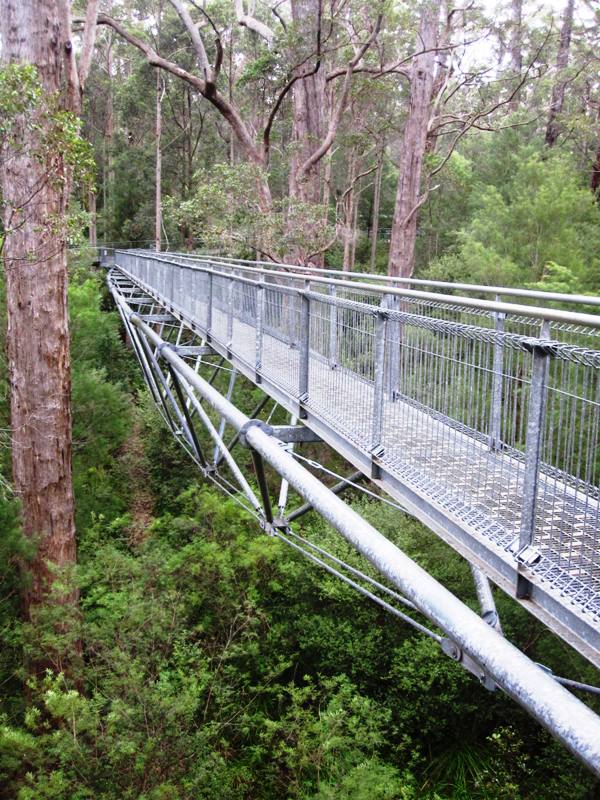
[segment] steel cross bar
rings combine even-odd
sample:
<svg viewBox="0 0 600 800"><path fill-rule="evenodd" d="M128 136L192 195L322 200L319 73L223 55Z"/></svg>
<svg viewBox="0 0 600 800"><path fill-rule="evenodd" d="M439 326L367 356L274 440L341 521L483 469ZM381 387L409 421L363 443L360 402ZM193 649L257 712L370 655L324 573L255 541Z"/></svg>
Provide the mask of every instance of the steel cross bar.
<svg viewBox="0 0 600 800"><path fill-rule="evenodd" d="M366 475L361 471L356 471L352 473L345 479L334 485L330 490L334 495L339 495L349 488L355 483L361 480L366 480ZM289 523L299 518L314 509L311 503L305 503L289 513L286 518Z"/></svg>
<svg viewBox="0 0 600 800"><path fill-rule="evenodd" d="M263 459L363 555L427 617L444 632L455 645L482 668L482 675L490 675L505 692L519 703L594 772L600 776L600 718L503 637L332 492L295 460L274 437L257 426L248 426L249 418L227 400L168 347L159 352L211 406L238 432L245 427L245 437L252 450ZM162 344L160 337L132 312L129 318L156 347Z"/></svg>

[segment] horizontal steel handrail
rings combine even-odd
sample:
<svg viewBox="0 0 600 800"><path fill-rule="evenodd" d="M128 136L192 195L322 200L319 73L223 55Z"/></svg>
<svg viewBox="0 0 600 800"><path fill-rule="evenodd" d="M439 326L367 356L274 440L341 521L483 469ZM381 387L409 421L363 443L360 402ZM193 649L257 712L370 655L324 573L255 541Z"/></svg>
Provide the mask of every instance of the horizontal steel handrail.
<svg viewBox="0 0 600 800"><path fill-rule="evenodd" d="M254 266L263 267L269 271L276 271L283 266L287 270L293 270L298 273L304 273L322 275L343 275L345 280L351 281L355 279L364 281L365 279L387 283L392 285L397 284L424 286L500 296L511 296L543 300L549 302L558 302L592 306L600 306L600 296L562 293L539 290L523 289L518 287L490 286L474 284L384 275L368 272L344 271L337 269L330 269L288 264L284 262L255 261L247 259L230 258L225 256L209 256L201 254L189 254L179 251L168 251L169 254L195 259L208 259L221 261L229 264Z"/></svg>
<svg viewBox="0 0 600 800"><path fill-rule="evenodd" d="M515 315L551 322L557 322L600 329L600 315L596 315L503 302L413 290L394 287L381 287L367 283L354 283L341 279L323 278L288 272L276 272L260 268L244 267L243 269L253 273L289 279L295 279L323 285L343 288L360 289L380 295L419 300L429 301L452 308L456 307L471 308L496 313ZM207 266L179 264L166 256L160 256L151 252L139 251L144 258L212 273L227 278L231 273L221 272L213 267L209 258L204 261ZM135 251L116 250L120 253L135 255ZM237 268L235 264L226 263L221 265ZM281 288L281 284L268 284ZM249 284L257 282L246 279ZM298 291L302 291L297 287L290 287ZM236 276L240 281L242 276Z"/></svg>

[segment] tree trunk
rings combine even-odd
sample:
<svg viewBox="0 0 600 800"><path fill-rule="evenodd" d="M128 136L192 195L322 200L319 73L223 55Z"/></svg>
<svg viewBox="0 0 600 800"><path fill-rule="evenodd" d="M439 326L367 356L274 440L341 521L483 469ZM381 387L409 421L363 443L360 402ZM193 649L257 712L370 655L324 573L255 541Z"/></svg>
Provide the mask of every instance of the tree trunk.
<svg viewBox="0 0 600 800"><path fill-rule="evenodd" d="M112 241L114 237L113 219L114 201L113 193L114 183L113 146L114 124L113 89L113 55L112 51L113 43L111 38L108 43L107 52L107 61L108 87L106 117L105 136L106 147L105 150L106 156L104 168L105 190L105 204L104 208L105 224L105 232Z"/></svg>
<svg viewBox="0 0 600 800"><path fill-rule="evenodd" d="M162 100L162 76L160 70L156 70L156 109L155 132L155 154L156 158L155 173L155 252L161 252L162 224L162 205L161 194L162 172L162 155L161 146L162 124L162 110L161 106Z"/></svg>
<svg viewBox="0 0 600 800"><path fill-rule="evenodd" d="M313 205L320 205L322 197L321 160L314 165L298 180L298 171L319 145L324 135L325 81L324 69L319 68L315 73L296 81L292 90L292 144L289 177L289 196L291 201ZM322 0L292 0L291 6L292 18L297 31L307 49L315 48L317 40L317 26L320 20L319 8ZM313 245L316 239L316 231L312 231L309 223L303 237L306 241L306 247L295 248L295 252L288 254L291 260L303 262L306 256L305 250ZM299 220L294 217L292 205L291 227L297 226ZM309 71L310 61L299 69L304 72ZM305 214L299 214L297 218L303 218ZM318 265L323 265L321 258Z"/></svg>
<svg viewBox="0 0 600 800"><path fill-rule="evenodd" d="M511 5L511 24L509 45L510 67L516 79L519 79L522 69L522 0L512 0ZM509 110L513 112L518 109L519 101L518 92L511 100L509 104Z"/></svg>
<svg viewBox="0 0 600 800"><path fill-rule="evenodd" d="M95 248L97 245L97 222L96 199L95 187L90 187L88 194L89 225L89 246Z"/></svg>
<svg viewBox="0 0 600 800"><path fill-rule="evenodd" d="M558 139L560 128L558 124L558 118L562 111L564 103L565 91L567 83L565 75L565 70L568 65L573 22L574 0L568 0L564 12L556 63L556 73L552 91L551 102L545 138L545 142L548 147L553 147Z"/></svg>
<svg viewBox="0 0 600 800"><path fill-rule="evenodd" d="M432 49L436 47L439 25L437 7L430 2L423 8L417 41L416 49L425 51L413 59L409 108L404 130L395 209L392 225L388 269L389 274L395 276L410 277L413 271L423 159L426 151L428 124L430 119L432 92L434 79L435 53Z"/></svg>
<svg viewBox="0 0 600 800"><path fill-rule="evenodd" d="M377 246L379 227L380 204L384 157L385 151L385 146L382 146L378 160L375 178L371 230L370 268L370 272L374 272L376 268Z"/></svg>
<svg viewBox="0 0 600 800"><path fill-rule="evenodd" d="M349 271L354 271L356 260L356 250L358 221L358 210L361 192L359 189L355 194L353 202L350 244Z"/></svg>
<svg viewBox="0 0 600 800"><path fill-rule="evenodd" d="M302 202L319 204L321 199L321 176L320 161L309 169L307 174L298 183L297 178L298 168L307 160L323 138L324 130L323 110L325 105L325 79L324 70L320 68L313 74L299 80L295 84L292 91L293 125L293 146L290 170L290 196ZM302 40L310 48L314 48L317 40L317 26L319 22L319 8L322 0L292 0L291 7L293 21ZM305 64L303 71L308 70Z"/></svg>
<svg viewBox="0 0 600 800"><path fill-rule="evenodd" d="M0 168L6 235L4 252L7 304L7 351L11 401L12 465L14 486L20 501L24 534L39 544L31 566L31 581L23 594L26 618L35 619L37 609L46 602L54 579L53 569L76 564L76 548L71 463L71 390L67 290L66 239L63 226L70 190L69 169L60 151L36 157L48 123L41 114L36 127L23 115L17 121L16 138L20 146L3 159ZM3 61L35 64L44 98L56 96L62 109L76 109L78 89L74 84L74 67L69 3L53 0L0 0L0 26ZM78 594L74 591L55 599L61 605L76 604Z"/></svg>
<svg viewBox="0 0 600 800"><path fill-rule="evenodd" d="M352 148L349 156L348 177L348 190L345 194L342 205L341 234L344 246L343 257L343 272L350 271L352 267L352 247L353 225L355 197L355 188L357 169L356 149Z"/></svg>

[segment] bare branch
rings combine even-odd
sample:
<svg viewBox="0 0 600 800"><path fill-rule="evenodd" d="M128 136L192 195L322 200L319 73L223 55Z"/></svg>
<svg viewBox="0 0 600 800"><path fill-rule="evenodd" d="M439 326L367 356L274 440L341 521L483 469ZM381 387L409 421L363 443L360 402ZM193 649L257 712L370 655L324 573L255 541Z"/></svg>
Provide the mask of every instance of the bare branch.
<svg viewBox="0 0 600 800"><path fill-rule="evenodd" d="M489 116L501 107L510 104L524 86L534 65L547 42L549 34L548 34L530 61L519 82L507 98L496 103L492 106L475 113L469 118L465 120L463 125L452 141L448 152L437 167L429 174L428 179L440 172L447 163L460 139L471 129L475 126L478 121L484 117Z"/></svg>
<svg viewBox="0 0 600 800"><path fill-rule="evenodd" d="M335 139L341 118L346 106L352 82L353 73L358 63L376 39L381 27L382 15L380 14L369 37L357 51L352 59L348 64L346 68L344 81L337 104L331 117L326 136L320 145L300 167L297 174L297 181L300 182L312 167L325 155L332 145Z"/></svg>
<svg viewBox="0 0 600 800"><path fill-rule="evenodd" d="M189 12L185 4L182 0L169 0L169 1L182 21L191 40L195 50L197 62L201 72L204 76L206 84L214 82L210 65L202 39L198 28L193 21Z"/></svg>
<svg viewBox="0 0 600 800"><path fill-rule="evenodd" d="M258 150L249 131L234 104L221 94L214 85L189 72L173 62L159 55L148 43L131 33L119 22L104 14L98 14L98 24L110 26L118 35L145 55L149 64L169 72L192 86L216 108L224 119L229 123L249 160L253 163L262 166L263 162L262 155Z"/></svg>
<svg viewBox="0 0 600 800"><path fill-rule="evenodd" d="M253 31L266 41L269 47L272 47L274 38L274 32L265 24L250 15L245 13L244 4L244 0L234 0L234 4L236 16L239 25Z"/></svg>

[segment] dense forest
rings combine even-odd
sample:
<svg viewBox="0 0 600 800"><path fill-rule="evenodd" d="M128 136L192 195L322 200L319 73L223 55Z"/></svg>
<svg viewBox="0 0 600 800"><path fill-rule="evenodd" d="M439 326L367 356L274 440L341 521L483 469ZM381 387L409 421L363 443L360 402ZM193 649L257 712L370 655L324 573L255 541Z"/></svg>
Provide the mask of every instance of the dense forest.
<svg viewBox="0 0 600 800"><path fill-rule="evenodd" d="M38 0L0 0L0 151L2 294L0 509L0 798L13 800L298 798L304 800L588 800L600 796L598 780L501 691L490 693L428 640L262 532L237 505L208 485L165 429L145 389L98 264L96 247L102 244L209 252L339 269L588 294L600 293L600 146L599 9L591 0L486 3L372 2L357 0L89 0L88 4ZM347 502L445 585L477 609L469 565L417 521L377 498L353 492ZM597 686L599 672L503 593L495 593L504 633L531 658L560 674ZM359 564L349 546L314 513L303 519L302 532L347 562ZM235 404L249 412L260 393L249 383L239 382ZM214 383L227 392L226 373ZM584 700L600 713L597 696Z"/></svg>

